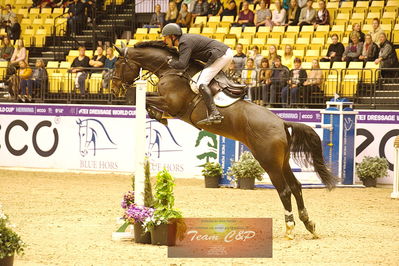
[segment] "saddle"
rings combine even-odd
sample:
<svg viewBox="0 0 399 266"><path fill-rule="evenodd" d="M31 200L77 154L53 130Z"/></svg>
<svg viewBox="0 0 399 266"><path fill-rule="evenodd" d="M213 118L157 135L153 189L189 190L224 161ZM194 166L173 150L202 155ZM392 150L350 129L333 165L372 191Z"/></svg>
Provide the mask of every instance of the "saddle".
<svg viewBox="0 0 399 266"><path fill-rule="evenodd" d="M214 78L209 85L213 95L217 94L218 92L222 91L227 95L230 97L235 98L240 98L244 97L247 92L248 89L246 85L242 84L235 83L227 77L225 73L221 70Z"/></svg>

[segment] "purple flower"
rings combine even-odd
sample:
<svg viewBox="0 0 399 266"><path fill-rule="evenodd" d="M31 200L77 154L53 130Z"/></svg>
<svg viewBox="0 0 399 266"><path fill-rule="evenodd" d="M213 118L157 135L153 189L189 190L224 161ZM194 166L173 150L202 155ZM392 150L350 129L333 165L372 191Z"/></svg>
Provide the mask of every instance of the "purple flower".
<svg viewBox="0 0 399 266"><path fill-rule="evenodd" d="M134 196L134 191L129 191L124 195L123 200L121 203L121 207L124 209L130 208L128 207L133 204L134 204L135 197Z"/></svg>
<svg viewBox="0 0 399 266"><path fill-rule="evenodd" d="M144 222L148 217L152 217L155 209L143 206L140 206L133 204L126 209L124 216L124 219L129 221L131 224L140 223Z"/></svg>

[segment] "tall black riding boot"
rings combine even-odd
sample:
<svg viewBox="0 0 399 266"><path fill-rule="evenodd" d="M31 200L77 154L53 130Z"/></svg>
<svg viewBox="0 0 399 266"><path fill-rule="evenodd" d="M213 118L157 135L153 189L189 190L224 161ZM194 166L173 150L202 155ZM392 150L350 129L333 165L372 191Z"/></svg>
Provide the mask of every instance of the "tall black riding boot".
<svg viewBox="0 0 399 266"><path fill-rule="evenodd" d="M212 93L209 87L206 85L201 84L199 87L199 90L207 107L208 111L208 115L207 118L202 120L198 122L199 125L203 125L203 124L207 125L221 123L223 117L218 110L214 102L213 98Z"/></svg>
<svg viewBox="0 0 399 266"><path fill-rule="evenodd" d="M163 118L163 112L151 107L147 107L147 111L149 115L149 117L156 120L162 124L166 126L168 126L168 122L166 118Z"/></svg>

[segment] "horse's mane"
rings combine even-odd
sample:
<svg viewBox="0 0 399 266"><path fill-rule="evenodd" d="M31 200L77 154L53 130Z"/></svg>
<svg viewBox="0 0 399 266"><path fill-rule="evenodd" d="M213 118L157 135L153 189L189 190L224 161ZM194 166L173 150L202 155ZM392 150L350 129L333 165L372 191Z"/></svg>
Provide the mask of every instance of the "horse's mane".
<svg viewBox="0 0 399 266"><path fill-rule="evenodd" d="M171 48L166 45L163 41L145 41L143 42L135 43L134 48L148 48L148 47L152 48L156 48L163 49L173 54L174 55L178 55L178 52L176 48Z"/></svg>

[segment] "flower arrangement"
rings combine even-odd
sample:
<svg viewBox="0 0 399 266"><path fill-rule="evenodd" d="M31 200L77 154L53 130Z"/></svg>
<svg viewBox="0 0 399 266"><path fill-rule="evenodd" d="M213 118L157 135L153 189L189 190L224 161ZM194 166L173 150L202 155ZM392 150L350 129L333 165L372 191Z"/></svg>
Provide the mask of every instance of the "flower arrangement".
<svg viewBox="0 0 399 266"><path fill-rule="evenodd" d="M361 162L361 163L357 164L356 166L356 170L358 177L362 180L369 178L373 179L382 178L388 175L388 163L387 159L378 157L375 157L365 156Z"/></svg>
<svg viewBox="0 0 399 266"><path fill-rule="evenodd" d="M220 164L216 162L206 162L203 166L202 173L204 177L218 177L222 176L223 172L223 170Z"/></svg>
<svg viewBox="0 0 399 266"><path fill-rule="evenodd" d="M227 175L236 179L245 178L255 178L260 181L262 180L262 176L265 171L264 170L260 165L258 161L253 157L252 153L251 153L247 151L243 153L242 153L238 161L232 163L232 165L229 169Z"/></svg>
<svg viewBox="0 0 399 266"><path fill-rule="evenodd" d="M13 256L16 252L18 255L22 255L24 251L25 245L25 244L21 239L19 235L12 230L12 228L16 226L14 226L9 223L9 219L7 215L3 212L2 207L0 204L0 259L2 259L9 256Z"/></svg>
<svg viewBox="0 0 399 266"><path fill-rule="evenodd" d="M142 223L147 219L152 217L154 213L154 209L149 207L141 206L139 206L135 204L131 204L126 210L123 217L126 220L131 224Z"/></svg>
<svg viewBox="0 0 399 266"><path fill-rule="evenodd" d="M130 206L130 205L134 204L135 199L134 196L134 191L128 191L123 197L123 199L121 203L121 207L124 209L128 209Z"/></svg>

